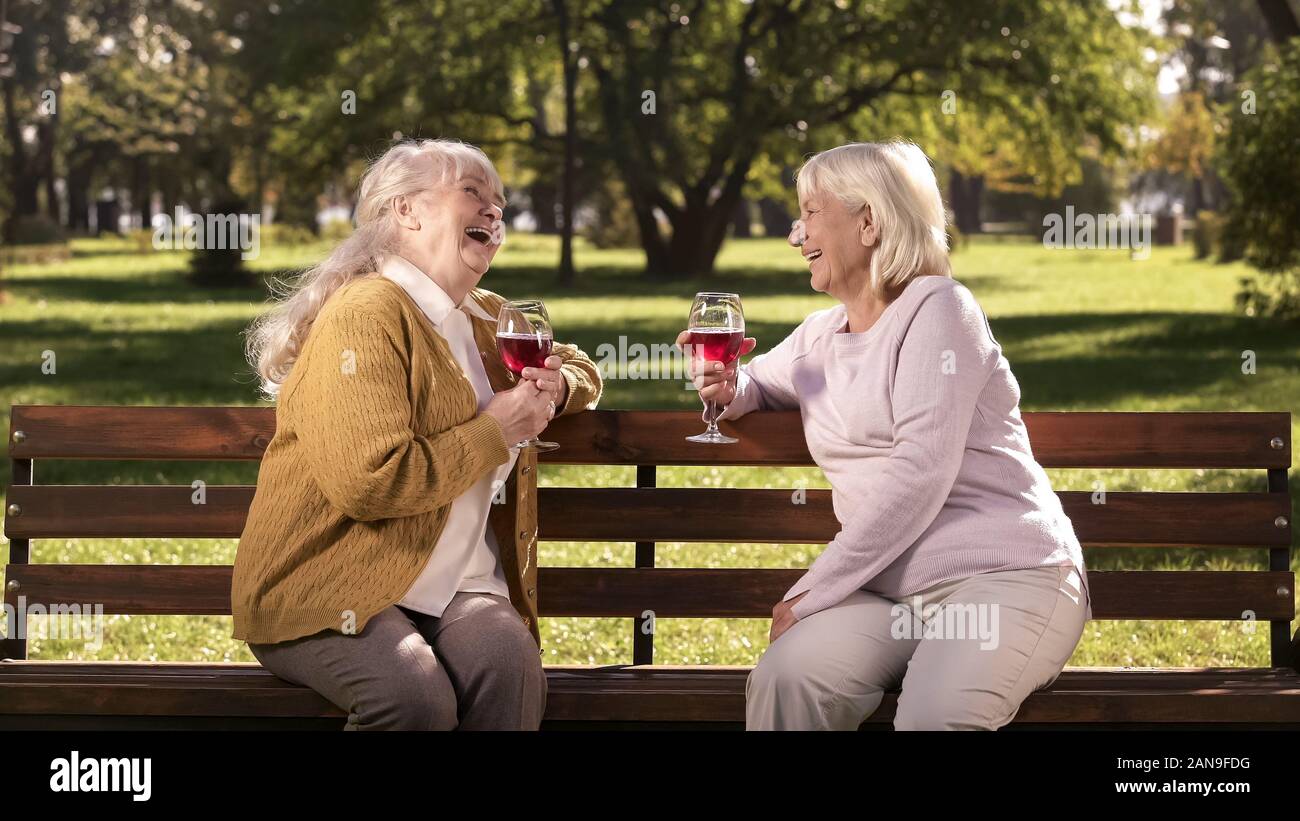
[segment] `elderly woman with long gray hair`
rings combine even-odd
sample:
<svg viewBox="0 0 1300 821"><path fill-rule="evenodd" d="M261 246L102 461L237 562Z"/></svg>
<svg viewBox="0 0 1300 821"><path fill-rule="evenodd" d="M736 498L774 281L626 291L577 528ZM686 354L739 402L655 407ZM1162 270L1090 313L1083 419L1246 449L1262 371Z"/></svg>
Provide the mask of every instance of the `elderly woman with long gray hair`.
<svg viewBox="0 0 1300 821"><path fill-rule="evenodd" d="M361 181L353 234L297 280L248 334L248 356L276 403L276 433L268 445L235 562L232 590L234 634L275 675L315 690L348 714L347 729L538 729L545 705L547 684L538 653L535 526L525 504L509 515L489 515L503 485L518 481L519 442L537 435L554 416L594 408L603 389L597 366L575 346L556 343L542 368L525 368L517 378L504 368L496 346L497 316L506 300L478 286L498 250L504 202L503 185L491 161L478 149L449 139L397 143L371 165Z"/></svg>

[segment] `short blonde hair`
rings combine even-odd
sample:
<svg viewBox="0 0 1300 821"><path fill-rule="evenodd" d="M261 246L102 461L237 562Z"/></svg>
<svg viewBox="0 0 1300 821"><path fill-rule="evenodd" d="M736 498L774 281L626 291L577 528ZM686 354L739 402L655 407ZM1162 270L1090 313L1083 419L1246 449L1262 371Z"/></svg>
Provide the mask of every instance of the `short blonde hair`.
<svg viewBox="0 0 1300 821"><path fill-rule="evenodd" d="M869 205L879 232L878 245L871 262L872 287L878 293L899 288L916 276L937 275L952 277L946 229L947 216L933 169L926 154L912 142L900 140L881 143L850 143L815 154L797 172L797 190L801 201L816 192L835 196L853 213Z"/></svg>

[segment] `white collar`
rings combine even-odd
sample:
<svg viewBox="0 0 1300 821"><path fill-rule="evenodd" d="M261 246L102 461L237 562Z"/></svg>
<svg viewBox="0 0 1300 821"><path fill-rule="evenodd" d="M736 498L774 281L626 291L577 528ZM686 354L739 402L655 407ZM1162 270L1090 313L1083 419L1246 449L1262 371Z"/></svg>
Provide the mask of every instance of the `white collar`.
<svg viewBox="0 0 1300 821"><path fill-rule="evenodd" d="M458 308L479 318L495 323L497 319L482 309L475 300L467 296L458 306L438 283L405 258L397 254L386 254L381 265L381 275L402 287L436 327L440 326L450 312Z"/></svg>

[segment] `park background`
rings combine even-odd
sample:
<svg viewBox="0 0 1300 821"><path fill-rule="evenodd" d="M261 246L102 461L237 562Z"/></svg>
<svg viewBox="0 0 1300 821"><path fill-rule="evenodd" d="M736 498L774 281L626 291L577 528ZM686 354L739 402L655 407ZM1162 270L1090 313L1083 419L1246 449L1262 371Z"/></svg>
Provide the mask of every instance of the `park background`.
<svg viewBox="0 0 1300 821"><path fill-rule="evenodd" d="M951 215L954 272L983 305L1023 390L1022 410L1288 411L1300 405L1300 26L1290 0L739 2L377 2L76 0L0 3L0 84L3 92L0 205L0 425L14 404L260 405L240 334L264 307L271 283L310 266L347 232L355 180L393 138L451 136L482 146L500 167L509 198L507 241L482 286L511 297L544 297L558 337L594 355L601 345L671 343L697 290L739 291L760 353L831 299L811 291L802 258L783 242L794 214L793 172L806 154L852 140L914 139L933 157ZM1268 632L1249 623L1100 621L1089 623L1071 665L1268 666ZM225 617L110 617L100 651L67 639L29 641L31 658L253 661ZM767 644L767 620L659 620L655 656L658 663L753 664ZM235 540L35 540L32 562L230 564ZM257 465L234 463L36 463L39 483L251 484ZM1148 256L1125 249L1050 248L1043 240L1044 216L1074 212L1152 214L1159 243ZM1050 471L1056 490L1265 490L1262 471ZM156 248L152 225L175 212L260 214L260 255ZM543 619L544 658L551 663L630 662L632 630L627 619ZM814 559L819 546L658 544L659 567L799 567ZM1088 550L1092 569L1267 569L1264 550ZM602 408L699 408L681 381L623 367L607 373ZM659 486L826 487L819 470L659 468ZM543 566L632 566L632 544L542 543ZM633 469L544 466L542 485L634 485Z"/></svg>

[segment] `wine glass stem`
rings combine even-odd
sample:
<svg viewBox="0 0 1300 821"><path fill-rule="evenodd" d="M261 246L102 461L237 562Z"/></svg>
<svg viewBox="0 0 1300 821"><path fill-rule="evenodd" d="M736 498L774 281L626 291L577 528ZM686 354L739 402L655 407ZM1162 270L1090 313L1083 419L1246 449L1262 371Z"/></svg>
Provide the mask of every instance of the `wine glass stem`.
<svg viewBox="0 0 1300 821"><path fill-rule="evenodd" d="M717 417L716 400L706 400L706 405L708 413L708 427L706 432L711 434L719 432L716 417Z"/></svg>

